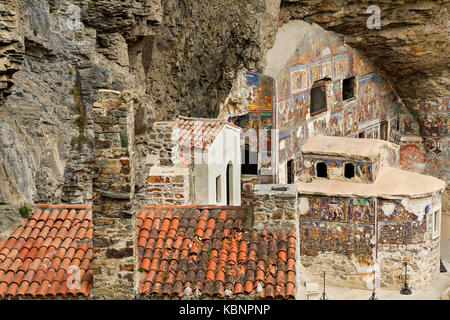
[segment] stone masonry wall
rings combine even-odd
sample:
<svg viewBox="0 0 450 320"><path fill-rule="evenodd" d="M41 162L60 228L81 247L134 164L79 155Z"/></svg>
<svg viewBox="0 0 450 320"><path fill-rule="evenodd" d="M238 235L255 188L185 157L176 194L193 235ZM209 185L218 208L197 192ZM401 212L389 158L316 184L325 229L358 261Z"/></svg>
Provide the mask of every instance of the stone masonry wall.
<svg viewBox="0 0 450 320"><path fill-rule="evenodd" d="M440 196L417 199L402 198L398 199L364 198L351 198L299 195L297 203L300 223L299 238L300 261L306 272L307 277L316 281L322 281L322 270L327 272L327 283L336 286L364 289L373 289L374 280L377 287L399 290L404 281L404 262L408 262L408 283L413 290L430 287L439 273L439 235L433 232L432 212L440 209Z"/></svg>
<svg viewBox="0 0 450 320"><path fill-rule="evenodd" d="M270 231L279 230L297 229L296 225L298 224L296 217L296 189L294 184L288 185L260 185L254 185L254 198L253 203L254 215L254 226L256 229L260 229L264 228Z"/></svg>
<svg viewBox="0 0 450 320"><path fill-rule="evenodd" d="M148 178L148 188L144 198L139 200L141 205L186 205L192 203L190 184L190 168L179 168L155 167L150 170Z"/></svg>
<svg viewBox="0 0 450 320"><path fill-rule="evenodd" d="M440 196L436 195L432 201L432 198L395 200L379 199L378 222L378 241L377 245L380 280L380 287L387 287L400 289L404 281L404 262L408 262L407 270L408 276L408 283L412 290L430 287L439 274L440 248L440 236L433 236L433 224L432 215L435 210L440 207Z"/></svg>
<svg viewBox="0 0 450 320"><path fill-rule="evenodd" d="M250 206L253 204L254 194L254 188L258 181L258 176L254 175L241 175L241 201L242 205L246 206Z"/></svg>
<svg viewBox="0 0 450 320"><path fill-rule="evenodd" d="M93 208L94 242L94 287L91 295L93 299L132 299L134 284L134 256L133 251L135 239L135 231L132 216L132 201L134 194L134 171L130 162L132 154L133 143L134 121L132 94L128 91L120 92L109 90L99 90L99 97L93 108L94 117L95 143L93 186L94 203Z"/></svg>
<svg viewBox="0 0 450 320"><path fill-rule="evenodd" d="M176 123L175 121L165 121L161 122L155 122L152 128L148 137L149 140L148 145L149 154L158 155L160 162L161 166L170 166L174 165L172 162L172 152L174 148L174 143L172 140L172 130Z"/></svg>
<svg viewBox="0 0 450 320"><path fill-rule="evenodd" d="M373 285L376 236L375 232L376 202L374 198L361 198L355 197L351 198L313 195L299 195L297 203L299 218L299 251L301 263L310 278L320 282L322 276L321 271L327 271L326 281L331 285L363 289L372 289Z"/></svg>

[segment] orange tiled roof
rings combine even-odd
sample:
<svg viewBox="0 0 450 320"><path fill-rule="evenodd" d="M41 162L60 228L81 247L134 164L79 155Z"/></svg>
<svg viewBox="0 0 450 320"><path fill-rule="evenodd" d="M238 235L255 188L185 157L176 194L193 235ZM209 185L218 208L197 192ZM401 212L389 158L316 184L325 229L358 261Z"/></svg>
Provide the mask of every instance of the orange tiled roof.
<svg viewBox="0 0 450 320"><path fill-rule="evenodd" d="M228 125L242 130L241 128L229 122L223 120L211 118L194 118L179 116L176 121L178 126L178 140L180 146L196 148L203 150L207 150L219 134L225 125Z"/></svg>
<svg viewBox="0 0 450 320"><path fill-rule="evenodd" d="M138 287L139 294L182 297L187 294L194 294L224 297L230 295L248 294L268 298L295 298L295 230L277 232L257 231L250 231L244 228L246 214L243 208L225 209L201 209L194 206L185 207L161 207L157 209L150 207L143 207L137 218L139 271L141 275Z"/></svg>
<svg viewBox="0 0 450 320"><path fill-rule="evenodd" d="M76 296L82 295L87 297L91 292L93 273L92 269L93 251L92 240L93 230L91 205L58 205L38 204L36 211L30 219L25 219L22 225L8 238L0 239L0 298L33 297L50 297L71 295ZM68 279L78 279L82 282L69 281L69 286L74 283L74 288L68 288ZM75 272L79 272L79 277L73 276Z"/></svg>

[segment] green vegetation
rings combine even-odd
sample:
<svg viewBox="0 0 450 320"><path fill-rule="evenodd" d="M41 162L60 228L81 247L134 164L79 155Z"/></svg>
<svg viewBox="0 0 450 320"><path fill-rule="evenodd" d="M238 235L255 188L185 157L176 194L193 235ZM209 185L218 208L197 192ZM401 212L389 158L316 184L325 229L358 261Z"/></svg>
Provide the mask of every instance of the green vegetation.
<svg viewBox="0 0 450 320"><path fill-rule="evenodd" d="M89 3L89 7L93 8L94 7L96 6L96 2L94 1L90 1Z"/></svg>
<svg viewBox="0 0 450 320"><path fill-rule="evenodd" d="M74 86L71 91L71 95L72 94L76 96L80 96L81 93L80 92L79 88L76 86Z"/></svg>
<svg viewBox="0 0 450 320"><path fill-rule="evenodd" d="M80 115L75 121L80 129L84 128L84 127L86 123L86 117L85 119L84 115Z"/></svg>
<svg viewBox="0 0 450 320"><path fill-rule="evenodd" d="M84 132L80 132L78 136L74 136L71 141L71 145L72 147L77 146L79 149L82 146L85 140Z"/></svg>
<svg viewBox="0 0 450 320"><path fill-rule="evenodd" d="M24 218L29 218L32 211L32 210L31 206L27 204L23 204L19 209L19 212L23 219Z"/></svg>

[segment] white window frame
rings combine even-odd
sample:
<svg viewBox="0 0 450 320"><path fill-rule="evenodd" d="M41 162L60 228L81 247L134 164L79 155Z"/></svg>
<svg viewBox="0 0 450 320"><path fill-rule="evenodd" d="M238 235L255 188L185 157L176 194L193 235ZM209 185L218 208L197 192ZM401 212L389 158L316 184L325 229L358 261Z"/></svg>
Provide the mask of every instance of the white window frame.
<svg viewBox="0 0 450 320"><path fill-rule="evenodd" d="M222 177L223 176L219 175L217 177L216 175L215 182L216 186L215 187L216 190L215 195L215 202L216 204L220 204L222 200Z"/></svg>
<svg viewBox="0 0 450 320"><path fill-rule="evenodd" d="M441 222L441 207L437 208L432 211L432 239L435 239L439 237L440 236Z"/></svg>

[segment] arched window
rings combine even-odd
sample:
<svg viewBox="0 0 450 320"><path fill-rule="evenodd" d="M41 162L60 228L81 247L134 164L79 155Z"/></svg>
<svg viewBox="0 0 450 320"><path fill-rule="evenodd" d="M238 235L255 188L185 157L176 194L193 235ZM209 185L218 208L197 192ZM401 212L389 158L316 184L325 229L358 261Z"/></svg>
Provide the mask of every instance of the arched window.
<svg viewBox="0 0 450 320"><path fill-rule="evenodd" d="M316 166L316 173L317 177L321 177L325 178L329 177L327 175L327 164L326 166L325 162L318 162Z"/></svg>
<svg viewBox="0 0 450 320"><path fill-rule="evenodd" d="M344 174L345 178L350 179L354 177L355 175L355 168L353 164L349 163L346 163L344 169Z"/></svg>
<svg viewBox="0 0 450 320"><path fill-rule="evenodd" d="M226 179L227 189L227 205L232 205L233 203L233 196L234 198L233 191L234 186L233 171L233 164L230 162L227 166L227 172L226 176L227 180Z"/></svg>
<svg viewBox="0 0 450 320"><path fill-rule="evenodd" d="M222 193L221 189L222 189L221 175L220 175L216 177L216 204L220 204L222 200Z"/></svg>

